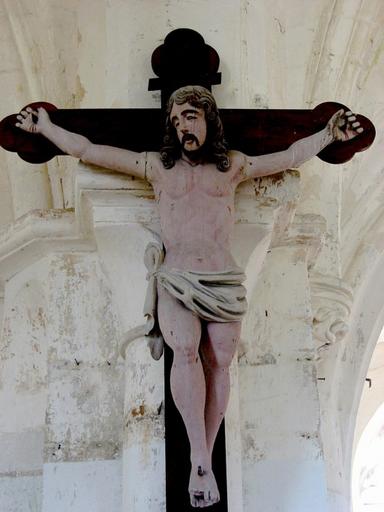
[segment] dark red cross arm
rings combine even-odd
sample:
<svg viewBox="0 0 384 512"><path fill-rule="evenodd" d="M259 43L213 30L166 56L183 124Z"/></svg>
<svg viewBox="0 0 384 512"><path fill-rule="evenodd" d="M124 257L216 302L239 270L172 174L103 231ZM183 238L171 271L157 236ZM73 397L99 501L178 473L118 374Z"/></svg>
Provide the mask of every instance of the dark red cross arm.
<svg viewBox="0 0 384 512"><path fill-rule="evenodd" d="M326 102L311 110L273 110L221 109L220 113L229 147L251 156L276 152L285 149L297 140L312 134L322 129L333 114L342 107L346 112L349 108L338 103ZM84 135L94 143L116 146L138 152L145 151L158 151L161 145L164 122L162 109L92 109L70 110L59 109L48 103L30 103L31 108L44 107L49 112L52 122L73 132ZM16 152L24 160L31 163L43 163L58 155L63 155L62 151L42 136L25 132L15 126L16 113L2 120L0 124L0 144L6 150ZM333 143L320 153L318 157L329 163L338 164L348 161L358 152L365 150L371 145L375 137L375 127L365 116L356 115L365 131L350 141Z"/></svg>

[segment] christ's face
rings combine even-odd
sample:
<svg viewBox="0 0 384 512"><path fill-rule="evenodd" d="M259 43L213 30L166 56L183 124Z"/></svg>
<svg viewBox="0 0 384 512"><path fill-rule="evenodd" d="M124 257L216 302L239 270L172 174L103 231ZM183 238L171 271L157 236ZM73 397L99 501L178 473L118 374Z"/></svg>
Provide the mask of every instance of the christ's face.
<svg viewBox="0 0 384 512"><path fill-rule="evenodd" d="M205 143L207 135L207 128L204 109L198 108L186 103L179 105L174 103L171 110L170 117L171 122L175 129L183 151L189 153L199 150Z"/></svg>

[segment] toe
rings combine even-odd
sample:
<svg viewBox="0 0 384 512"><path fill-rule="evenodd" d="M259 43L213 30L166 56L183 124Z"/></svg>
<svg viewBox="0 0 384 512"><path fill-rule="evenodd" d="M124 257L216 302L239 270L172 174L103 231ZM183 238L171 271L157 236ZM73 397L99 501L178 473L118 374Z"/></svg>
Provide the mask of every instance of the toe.
<svg viewBox="0 0 384 512"><path fill-rule="evenodd" d="M203 506L205 506L204 503L205 499L204 498L204 493L200 491L196 490L190 490L190 498L191 506L195 508L199 508Z"/></svg>
<svg viewBox="0 0 384 512"><path fill-rule="evenodd" d="M190 496L190 502L192 507L197 508L198 506L198 501L194 495L192 493Z"/></svg>

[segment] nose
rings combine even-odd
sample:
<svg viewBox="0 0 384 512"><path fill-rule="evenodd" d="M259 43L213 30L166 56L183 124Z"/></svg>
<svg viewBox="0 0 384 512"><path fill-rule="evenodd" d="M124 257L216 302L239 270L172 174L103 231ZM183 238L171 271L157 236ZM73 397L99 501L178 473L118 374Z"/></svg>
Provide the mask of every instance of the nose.
<svg viewBox="0 0 384 512"><path fill-rule="evenodd" d="M182 119L180 122L179 128L182 133L185 134L189 132L189 131L186 121Z"/></svg>

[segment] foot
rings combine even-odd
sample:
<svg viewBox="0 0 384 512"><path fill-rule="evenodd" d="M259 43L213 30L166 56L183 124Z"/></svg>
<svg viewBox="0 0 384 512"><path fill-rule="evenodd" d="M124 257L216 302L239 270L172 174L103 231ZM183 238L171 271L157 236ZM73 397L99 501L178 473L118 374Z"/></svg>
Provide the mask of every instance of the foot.
<svg viewBox="0 0 384 512"><path fill-rule="evenodd" d="M192 467L192 469L189 484L189 490L191 506L197 508L201 508L210 506L216 503L220 500L220 496L215 478L212 470L205 470L202 466Z"/></svg>

